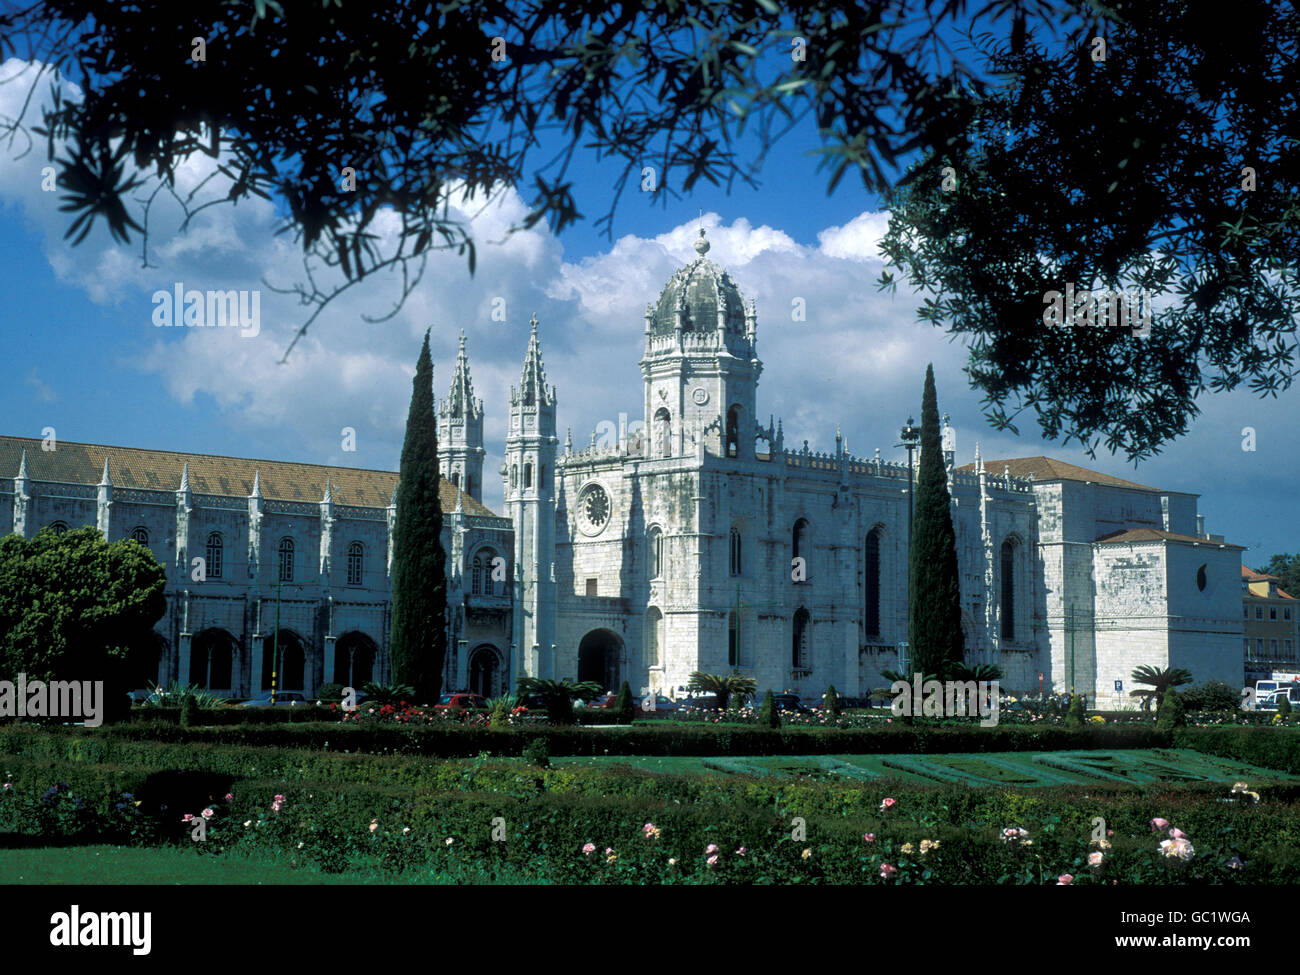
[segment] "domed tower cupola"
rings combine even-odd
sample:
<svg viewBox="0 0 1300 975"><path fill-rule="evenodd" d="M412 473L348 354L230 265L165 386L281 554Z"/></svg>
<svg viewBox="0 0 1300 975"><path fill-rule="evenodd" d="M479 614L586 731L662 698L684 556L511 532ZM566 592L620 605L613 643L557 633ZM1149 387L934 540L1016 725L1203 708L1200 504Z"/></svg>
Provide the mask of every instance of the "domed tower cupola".
<svg viewBox="0 0 1300 975"><path fill-rule="evenodd" d="M755 422L755 389L762 366L756 355L756 313L752 300L748 307L729 273L706 257L712 247L703 227L693 245L698 257L672 274L656 301L647 306L645 317L646 348L641 364L646 386L646 420L650 458L696 455L702 441L705 452L715 456L737 458L752 457Z"/></svg>

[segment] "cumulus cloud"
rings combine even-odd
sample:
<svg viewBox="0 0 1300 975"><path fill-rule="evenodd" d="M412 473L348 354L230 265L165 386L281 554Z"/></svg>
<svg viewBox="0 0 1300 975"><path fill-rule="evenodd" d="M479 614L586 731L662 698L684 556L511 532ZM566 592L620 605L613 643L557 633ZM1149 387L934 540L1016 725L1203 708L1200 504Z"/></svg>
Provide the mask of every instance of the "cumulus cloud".
<svg viewBox="0 0 1300 975"><path fill-rule="evenodd" d="M941 331L915 321L915 298L902 288L895 297L875 289L886 213L863 211L801 243L787 228L711 213L682 220L652 236L622 235L604 252L573 257L545 227L509 234L528 210L514 190L452 203L479 245L477 274L470 276L463 257L453 252L432 253L420 285L389 322L367 321L390 311L400 289L396 274L381 273L342 294L318 320L284 365L279 362L295 330L310 313L295 297L273 291L303 280L302 250L278 229L276 207L262 200L209 208L184 227L181 209L161 196L153 214L148 267L137 250L114 245L101 231L75 249L62 240L69 217L57 210L58 194L40 191L44 154L37 149L0 167L0 200L38 228L51 266L61 279L116 316L116 369L134 370L161 388L158 402L211 406L213 425L262 443L279 444L292 459L391 469L397 464L416 354L425 329L431 329L436 393L446 395L461 329L467 334L475 391L486 405L485 501L499 508L509 386L518 384L531 315L538 315L547 376L559 389L559 437L571 426L575 445L585 445L601 422L642 419L643 312L678 267L692 260L701 224L710 242L709 258L725 268L758 310L758 352L765 364L758 393L758 418L783 417L787 446L832 450L837 425L855 455L894 457L898 430L910 413L918 419L925 364L934 363L941 403L957 433L959 462L969 460L978 439L985 457L1050 455L1162 487L1197 491L1219 476L1243 492L1280 473L1252 469L1254 457L1279 456L1267 438L1290 426L1283 405L1244 394L1205 398L1206 413L1194 434L1136 473L1119 458L1088 459L1078 447L1042 443L1032 416L1022 416L1022 436L992 432L983 421L980 399L962 373L967 351ZM178 284L201 290L260 290L261 333L248 339L234 329L153 327L151 294ZM200 156L180 169L179 190L199 185L215 162ZM13 117L26 87L0 84L0 114ZM1242 455L1240 429L1251 423L1260 430L1260 453ZM36 397L58 394L33 372L27 381ZM357 430L357 452L341 451L343 427ZM381 219L374 228L390 243L397 228L395 219ZM22 67L8 61L0 73Z"/></svg>

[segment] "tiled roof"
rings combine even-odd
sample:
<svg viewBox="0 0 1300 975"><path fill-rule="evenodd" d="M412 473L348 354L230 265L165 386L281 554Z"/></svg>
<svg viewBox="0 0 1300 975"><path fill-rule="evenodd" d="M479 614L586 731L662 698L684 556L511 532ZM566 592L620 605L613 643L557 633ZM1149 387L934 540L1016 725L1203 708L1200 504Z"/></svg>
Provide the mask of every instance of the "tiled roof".
<svg viewBox="0 0 1300 975"><path fill-rule="evenodd" d="M58 441L55 451L42 451L40 439L0 436L0 478L15 478L25 449L28 475L32 480L91 485L100 483L106 458L113 487L175 491L179 488L183 467L188 464L189 487L195 493L245 497L251 494L256 473L263 498L316 502L323 498L328 478L333 503L369 507L388 507L399 475L391 472L296 463ZM454 511L459 493L465 513L493 517L494 513L443 478L439 494L444 512Z"/></svg>
<svg viewBox="0 0 1300 975"><path fill-rule="evenodd" d="M1149 528L1137 528L1117 531L1101 536L1095 541L1100 544L1160 541L1189 542L1207 545L1216 545L1244 550L1245 546L1239 546L1221 542L1214 542L1205 538Z"/></svg>
<svg viewBox="0 0 1300 975"><path fill-rule="evenodd" d="M989 474L1000 475L1009 467L1011 475L1017 477L1027 477L1031 475L1038 481L1064 480L1087 481L1099 484L1155 492L1159 489L1129 481L1062 461L1043 456L990 460L984 460L984 468ZM972 462L957 469L970 474L976 470Z"/></svg>
<svg viewBox="0 0 1300 975"><path fill-rule="evenodd" d="M1278 576L1255 572L1243 564L1241 568L1243 579L1251 581L1277 580Z"/></svg>

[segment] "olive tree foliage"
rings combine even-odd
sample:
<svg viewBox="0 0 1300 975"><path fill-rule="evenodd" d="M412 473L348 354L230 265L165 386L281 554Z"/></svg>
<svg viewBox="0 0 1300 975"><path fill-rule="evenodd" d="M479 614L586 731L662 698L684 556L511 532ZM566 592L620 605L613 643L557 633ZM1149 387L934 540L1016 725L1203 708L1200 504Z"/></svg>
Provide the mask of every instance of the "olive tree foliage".
<svg viewBox="0 0 1300 975"><path fill-rule="evenodd" d="M119 242L138 236L147 265L150 208L164 195L184 209L184 226L202 209L262 196L280 207L281 227L303 248L303 280L273 290L294 293L308 310L294 343L336 295L384 270L401 282L394 314L418 283L431 249L455 249L474 269L476 246L454 201L482 201L507 186L523 192L531 208L516 231L546 221L557 233L583 216L579 206L606 208L596 225L612 236L615 208L629 184L666 204L701 183L755 185L765 152L791 129L811 123L820 136L819 162L831 189L848 173L877 193L898 175L902 156L955 138L950 114L940 110L958 77L984 88L949 44L954 28L976 24L1051 27L1089 9L1087 3L1040 0L842 0L789 4L766 0L453 0L438 4L399 0L190 0L186 2L39 0L0 16L0 56L15 54L35 65L9 82L29 85L25 112L4 122L11 140L43 138L78 242L102 219ZM570 166L579 151L613 163L613 186L577 185ZM177 181L179 169L206 159L211 172L193 188ZM50 108L31 108L43 83L50 85ZM79 98L63 94L68 81L79 87ZM396 232L380 217L395 215Z"/></svg>
<svg viewBox="0 0 1300 975"><path fill-rule="evenodd" d="M1296 328L1300 311L1300 128L1295 93L1300 87L1300 20L1293 4L1246 0L1227 8L1190 0L1115 4L1112 16L1053 41L1031 30L1018 42L985 34L976 39L1000 85L956 87L943 105L958 136L950 145L931 148L886 197L892 219L881 248L889 264L878 284L893 291L898 273L923 297L918 317L969 341L969 379L984 393L989 421L1014 431L1019 412L1035 414L1044 436L1144 459L1189 430L1201 394L1247 386L1263 397L1288 389L1295 374ZM1067 285L1079 292L1149 296L1122 325L1123 302L1106 300L1106 316L1087 317L1087 302L1064 308L1064 326L1047 311L1050 292L1065 297Z"/></svg>

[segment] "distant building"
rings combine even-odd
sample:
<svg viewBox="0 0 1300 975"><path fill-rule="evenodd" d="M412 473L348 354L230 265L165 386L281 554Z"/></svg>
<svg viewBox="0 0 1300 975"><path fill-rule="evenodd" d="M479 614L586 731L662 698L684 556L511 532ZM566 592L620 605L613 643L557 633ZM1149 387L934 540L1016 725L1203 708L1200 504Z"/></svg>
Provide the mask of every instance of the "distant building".
<svg viewBox="0 0 1300 975"><path fill-rule="evenodd" d="M1268 679L1274 670L1295 671L1300 665L1300 630L1300 614L1296 613L1297 600L1279 587L1277 576L1255 572L1242 564L1241 569L1242 601L1244 630L1243 643L1246 683L1252 686L1256 680Z"/></svg>

